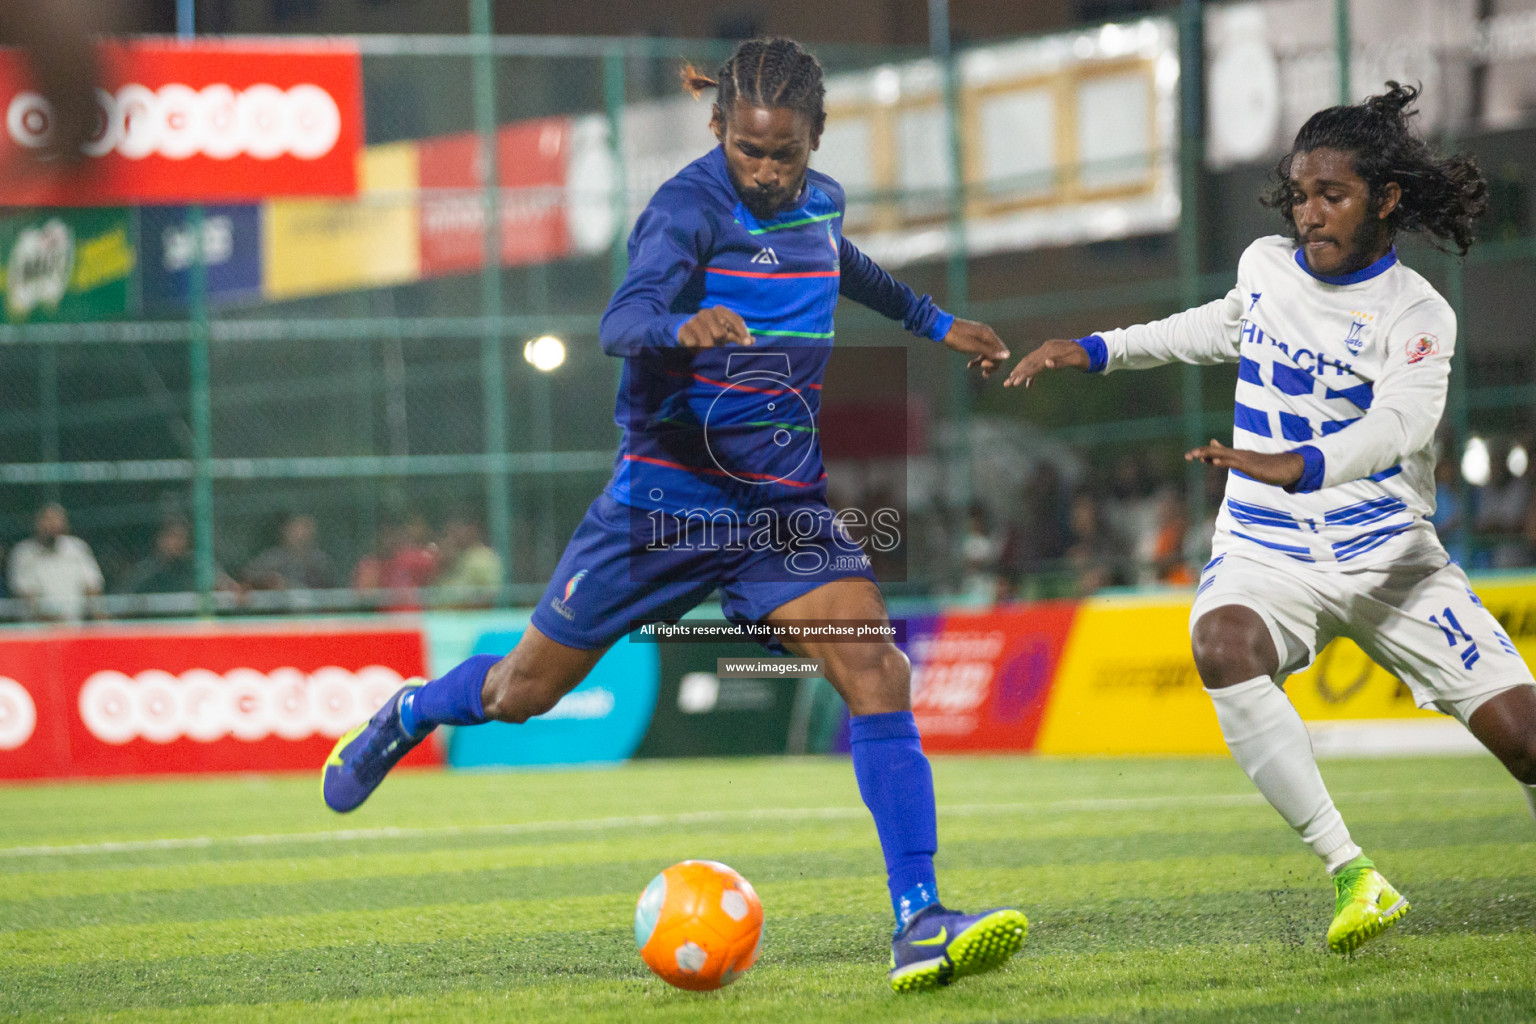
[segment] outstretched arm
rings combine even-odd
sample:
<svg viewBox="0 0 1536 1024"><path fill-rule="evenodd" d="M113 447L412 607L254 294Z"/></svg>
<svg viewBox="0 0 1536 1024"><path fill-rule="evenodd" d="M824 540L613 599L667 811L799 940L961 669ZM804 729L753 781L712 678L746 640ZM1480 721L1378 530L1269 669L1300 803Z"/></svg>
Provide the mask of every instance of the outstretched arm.
<svg viewBox="0 0 1536 1024"><path fill-rule="evenodd" d="M1144 369L1172 362L1211 364L1237 360L1243 307L1240 294L1235 288L1224 297L1160 320L1127 328L1096 333L1076 340L1052 339L1027 355L1011 372L1004 386L1028 386L1034 378L1046 370L1068 367L1098 373L1121 369Z"/></svg>
<svg viewBox="0 0 1536 1024"><path fill-rule="evenodd" d="M911 288L896 279L844 237L839 242L840 293L894 320L899 320L908 331L942 343L952 350L971 357L967 366L980 367L983 376L989 376L1010 354L991 327L981 323L957 318L938 307L929 295L917 296Z"/></svg>

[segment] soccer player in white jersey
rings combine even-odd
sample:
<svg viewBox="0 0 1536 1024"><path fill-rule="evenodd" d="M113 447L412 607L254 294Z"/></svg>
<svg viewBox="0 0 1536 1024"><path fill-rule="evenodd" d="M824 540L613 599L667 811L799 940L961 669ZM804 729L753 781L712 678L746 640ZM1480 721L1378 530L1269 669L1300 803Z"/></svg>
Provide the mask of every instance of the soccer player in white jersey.
<svg viewBox="0 0 1536 1024"><path fill-rule="evenodd" d="M1322 781L1304 724L1280 687L1336 636L1348 637L1409 686L1418 704L1456 717L1509 768L1536 811L1536 687L1529 669L1443 549L1427 519L1434 510L1434 436L1445 402L1457 330L1453 310L1422 277L1399 262L1392 242L1399 232L1417 233L1467 252L1475 219L1486 209L1486 185L1470 158L1440 159L1409 129L1417 90L1389 82L1387 92L1357 105L1326 108L1308 120L1279 166L1277 187L1265 202L1282 213L1287 234L1257 239L1239 259L1236 285L1225 297L1156 322L1069 340L1049 340L1016 365L1005 385L1027 385L1045 370L1070 367L1097 373L1174 363L1239 363L1232 448L1214 440L1185 456L1230 472L1213 544L1191 613L1192 651L1229 750L1260 791L1321 859L1335 882L1336 902L1328 946L1346 953L1395 924L1410 908L1355 843Z"/></svg>

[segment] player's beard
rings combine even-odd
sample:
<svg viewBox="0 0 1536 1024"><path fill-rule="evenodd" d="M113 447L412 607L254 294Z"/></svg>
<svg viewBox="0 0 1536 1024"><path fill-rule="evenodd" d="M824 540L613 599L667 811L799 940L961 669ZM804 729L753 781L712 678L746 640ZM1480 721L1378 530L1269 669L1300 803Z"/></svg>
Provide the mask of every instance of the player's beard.
<svg viewBox="0 0 1536 1024"><path fill-rule="evenodd" d="M803 179L797 183L793 191L781 188L762 188L748 185L740 180L733 174L733 183L743 204L752 215L760 221L770 219L790 206L803 187Z"/></svg>
<svg viewBox="0 0 1536 1024"><path fill-rule="evenodd" d="M1354 273L1370 265L1373 261L1372 253L1382 244L1384 227L1373 215L1369 215L1359 226L1345 244L1346 254L1338 269L1332 273L1340 275Z"/></svg>

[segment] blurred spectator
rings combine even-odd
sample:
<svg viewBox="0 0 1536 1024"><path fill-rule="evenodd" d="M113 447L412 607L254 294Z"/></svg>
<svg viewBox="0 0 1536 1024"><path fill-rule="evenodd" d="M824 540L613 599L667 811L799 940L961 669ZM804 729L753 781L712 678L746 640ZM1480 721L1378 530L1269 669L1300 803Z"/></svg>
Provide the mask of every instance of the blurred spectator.
<svg viewBox="0 0 1536 1024"><path fill-rule="evenodd" d="M398 523L386 522L381 524L376 533L373 549L359 560L354 569L350 586L355 590L379 590L385 586L386 568L391 555L401 542L401 527Z"/></svg>
<svg viewBox="0 0 1536 1024"><path fill-rule="evenodd" d="M1071 543L1067 517L1069 505L1060 472L1052 462L1041 460L1021 490L1018 519L1008 528L1002 552L1002 562L1011 576L1042 572L1063 558Z"/></svg>
<svg viewBox="0 0 1536 1024"><path fill-rule="evenodd" d="M1170 486L1162 489L1156 500L1156 524L1150 536L1151 542L1146 558L1150 568L1149 576L1157 582L1170 585L1187 586L1196 582L1185 554L1190 525L1186 505L1178 490Z"/></svg>
<svg viewBox="0 0 1536 1024"><path fill-rule="evenodd" d="M1001 545L993 534L986 509L981 504L973 504L969 513L966 530L961 540L962 575L959 597L967 604L989 605L995 601L998 593L998 559Z"/></svg>
<svg viewBox="0 0 1536 1024"><path fill-rule="evenodd" d="M447 604L458 607L486 607L493 603L504 581L504 569L501 558L485 542L479 522L467 516L454 516L445 524L441 549L442 571L436 581L436 585L447 590Z"/></svg>
<svg viewBox="0 0 1536 1024"><path fill-rule="evenodd" d="M1494 568L1508 568L1524 564L1526 554L1523 535L1530 498L1530 484L1525 476L1517 477L1510 473L1504 457L1496 457L1491 460L1489 483L1479 491L1473 529L1490 543L1489 564Z"/></svg>
<svg viewBox="0 0 1536 1024"><path fill-rule="evenodd" d="M397 542L384 567L384 586L396 589L417 589L430 585L437 574L439 558L437 545L431 538L429 524L423 516L417 515L411 517L397 535Z"/></svg>
<svg viewBox="0 0 1536 1024"><path fill-rule="evenodd" d="M1087 490L1079 492L1073 499L1069 520L1074 542L1065 554L1075 574L1075 590L1078 596L1087 596L1102 588L1123 582L1120 572L1121 550L1105 525L1098 504Z"/></svg>
<svg viewBox="0 0 1536 1024"><path fill-rule="evenodd" d="M1454 461L1447 457L1440 457L1435 468L1435 511L1430 520L1443 544L1453 560L1459 563L1467 562L1467 551L1461 541L1461 532L1465 516L1462 502L1457 487L1457 467Z"/></svg>
<svg viewBox="0 0 1536 1024"><path fill-rule="evenodd" d="M1101 506L1101 524L1114 538L1122 551L1139 555L1149 554L1154 544L1153 535L1156 528L1157 510L1141 459L1130 455L1122 457L1116 464L1108 497Z"/></svg>
<svg viewBox="0 0 1536 1024"><path fill-rule="evenodd" d="M123 579L119 588L124 594L192 593L198 590L190 526L182 519L172 519L165 522L156 535L154 551L131 568ZM215 587L225 591L237 589L237 583L215 566Z"/></svg>
<svg viewBox="0 0 1536 1024"><path fill-rule="evenodd" d="M67 515L62 505L51 503L41 507L35 515L33 536L17 544L12 550L9 562L9 586L14 595L27 601L31 615L38 619L71 622L81 621L87 612L88 599L102 593L103 581L100 569L87 542L70 535Z"/></svg>
<svg viewBox="0 0 1536 1024"><path fill-rule="evenodd" d="M295 514L287 517L282 523L279 543L256 556L245 568L243 578L246 585L257 590L326 589L338 586L338 576L332 561L317 545L317 523L311 515Z"/></svg>

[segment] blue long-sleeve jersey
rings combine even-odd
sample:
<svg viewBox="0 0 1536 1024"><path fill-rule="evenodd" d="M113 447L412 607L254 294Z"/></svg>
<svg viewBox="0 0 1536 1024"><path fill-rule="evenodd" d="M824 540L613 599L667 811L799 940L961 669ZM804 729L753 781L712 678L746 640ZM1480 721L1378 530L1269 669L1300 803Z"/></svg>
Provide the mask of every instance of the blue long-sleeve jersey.
<svg viewBox="0 0 1536 1024"><path fill-rule="evenodd" d="M825 502L825 477L817 429L822 381L834 336L833 314L840 293L902 323L910 332L940 341L955 318L897 281L842 236L845 193L832 178L810 169L800 203L768 220L757 220L741 202L730 179L722 148L717 147L679 172L659 189L637 221L628 243L630 269L601 319L600 340L606 353L626 358L615 414L623 434L608 492L621 504L676 512L729 510L743 512L768 505ZM742 316L756 344L693 351L679 345L677 329L701 309L722 305Z"/></svg>

